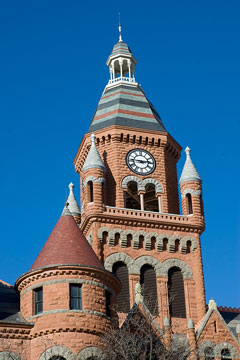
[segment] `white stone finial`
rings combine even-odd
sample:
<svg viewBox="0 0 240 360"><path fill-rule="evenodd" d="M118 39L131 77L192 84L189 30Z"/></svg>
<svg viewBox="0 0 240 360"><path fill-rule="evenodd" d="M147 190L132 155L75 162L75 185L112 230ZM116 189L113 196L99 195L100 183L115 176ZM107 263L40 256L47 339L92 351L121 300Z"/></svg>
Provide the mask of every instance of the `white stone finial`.
<svg viewBox="0 0 240 360"><path fill-rule="evenodd" d="M143 297L141 291L142 293L141 288L141 287L140 283L137 283L135 286L135 303L138 304L143 302Z"/></svg>
<svg viewBox="0 0 240 360"><path fill-rule="evenodd" d="M210 300L208 305L209 309L212 309L217 310L217 306L216 302L212 299Z"/></svg>
<svg viewBox="0 0 240 360"><path fill-rule="evenodd" d="M70 190L70 192L73 192L74 188L74 185L71 181L70 184L68 186Z"/></svg>
<svg viewBox="0 0 240 360"><path fill-rule="evenodd" d="M96 137L94 133L92 133L90 138L91 138L92 145L93 144L95 144Z"/></svg>
<svg viewBox="0 0 240 360"><path fill-rule="evenodd" d="M191 149L187 146L185 150L186 156L189 157L190 157L190 155Z"/></svg>
<svg viewBox="0 0 240 360"><path fill-rule="evenodd" d="M122 37L121 32L122 30L120 20L120 13L118 13L119 19L119 24L118 28L119 32L119 42L122 42Z"/></svg>

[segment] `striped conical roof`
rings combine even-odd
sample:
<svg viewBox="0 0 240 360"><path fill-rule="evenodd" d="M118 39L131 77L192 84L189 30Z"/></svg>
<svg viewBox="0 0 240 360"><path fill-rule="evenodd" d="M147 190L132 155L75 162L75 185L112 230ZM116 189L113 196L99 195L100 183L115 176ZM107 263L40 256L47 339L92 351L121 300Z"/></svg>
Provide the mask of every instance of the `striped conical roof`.
<svg viewBox="0 0 240 360"><path fill-rule="evenodd" d="M160 131L166 131L162 123L160 116L145 95L142 89L138 86L120 84L112 88L106 88L101 98L91 123L89 130L89 132L93 132L97 130L105 128L112 125L117 125L130 127L134 128L145 129Z"/></svg>

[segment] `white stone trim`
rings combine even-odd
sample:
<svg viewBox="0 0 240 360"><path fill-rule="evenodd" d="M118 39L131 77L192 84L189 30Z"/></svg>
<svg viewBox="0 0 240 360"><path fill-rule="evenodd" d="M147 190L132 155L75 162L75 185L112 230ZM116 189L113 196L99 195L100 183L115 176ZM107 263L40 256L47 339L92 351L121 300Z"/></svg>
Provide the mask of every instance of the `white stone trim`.
<svg viewBox="0 0 240 360"><path fill-rule="evenodd" d="M158 234L154 232L150 232L152 233L147 233L147 234L144 239L144 249L147 250L151 250L151 240L154 236L157 240Z"/></svg>
<svg viewBox="0 0 240 360"><path fill-rule="evenodd" d="M86 238L90 246L92 247L92 230Z"/></svg>
<svg viewBox="0 0 240 360"><path fill-rule="evenodd" d="M189 236L185 236L184 239L183 237L180 243L180 249L181 253L186 254L187 246L187 241L191 241L191 249L193 253L197 248L198 246L196 239L193 237Z"/></svg>
<svg viewBox="0 0 240 360"><path fill-rule="evenodd" d="M0 352L0 360L4 360L8 359L15 360L22 360L21 356L20 356L17 354L10 351L2 351L4 352Z"/></svg>
<svg viewBox="0 0 240 360"><path fill-rule="evenodd" d="M137 187L138 191L142 189L140 189L141 187L141 179L135 176L127 176L122 180L122 184L121 185L123 189L127 189L128 183L132 181L136 182L137 183Z"/></svg>
<svg viewBox="0 0 240 360"><path fill-rule="evenodd" d="M207 348L211 348L213 351L214 353L216 344L214 342L210 341L204 341L199 345L198 350L198 355L201 357L205 357L205 351Z"/></svg>
<svg viewBox="0 0 240 360"><path fill-rule="evenodd" d="M161 271L159 274L159 276L168 277L168 273L169 269L173 267L177 267L180 268L184 279L191 279L193 278L193 274L191 269L184 261L177 259L166 259L162 264Z"/></svg>
<svg viewBox="0 0 240 360"><path fill-rule="evenodd" d="M94 176L88 176L84 181L83 183L84 187L86 186L89 181L92 181L94 184L94 182L99 183L105 183L105 178L101 177L97 178Z"/></svg>
<svg viewBox="0 0 240 360"><path fill-rule="evenodd" d="M132 244L134 249L139 249L139 238L140 236L144 236L144 239L147 234L144 230L140 230L136 232L135 231L133 238L133 244Z"/></svg>
<svg viewBox="0 0 240 360"><path fill-rule="evenodd" d="M56 345L51 347L42 353L39 360L52 360L50 359L54 356L61 356L67 360L76 360L76 357L73 352L66 347L64 346L56 346Z"/></svg>
<svg viewBox="0 0 240 360"><path fill-rule="evenodd" d="M157 236L156 243L157 247L157 251L159 252L163 251L163 240L166 238L169 242L169 234L160 234Z"/></svg>
<svg viewBox="0 0 240 360"><path fill-rule="evenodd" d="M172 235L169 239L168 244L168 252L173 253L175 252L175 241L178 240L179 240L179 247L181 246L180 243L181 245L181 240L182 240L181 236L174 234L176 235Z"/></svg>
<svg viewBox="0 0 240 360"><path fill-rule="evenodd" d="M143 190L145 190L145 189L148 184L152 184L155 185L155 192L158 193L163 193L163 188L161 184L162 183L159 183L156 179L152 178L147 178L143 180L142 181L142 186L144 187Z"/></svg>
<svg viewBox="0 0 240 360"><path fill-rule="evenodd" d="M196 190L189 188L187 189L186 189L182 192L181 196L182 194L182 198L185 198L188 193L192 195L200 196L202 194L202 190L198 189L200 190Z"/></svg>
<svg viewBox="0 0 240 360"><path fill-rule="evenodd" d="M90 346L90 347L85 348L79 352L76 358L76 360L87 360L92 357L96 358L96 360L103 360L105 357L102 350L99 348L94 346Z"/></svg>
<svg viewBox="0 0 240 360"><path fill-rule="evenodd" d="M107 227L102 227L98 229L98 233L97 234L98 238L102 243L103 237L103 233L106 232L108 233L108 237L111 229L110 229Z"/></svg>
<svg viewBox="0 0 240 360"><path fill-rule="evenodd" d="M231 355L232 359L239 359L238 353L235 347L229 343L225 342L219 343L221 344L216 345L215 350L215 357L220 358L221 358L221 352L224 348L225 349L229 350Z"/></svg>
<svg viewBox="0 0 240 360"><path fill-rule="evenodd" d="M136 182L138 191L145 191L145 188L147 184L154 184L155 186L155 192L158 193L163 193L163 188L161 184L156 179L152 178L147 178L143 180L137 177L138 176L134 176L130 175L132 176L126 176L122 181L121 185L123 189L127 189L128 183L132 181Z"/></svg>
<svg viewBox="0 0 240 360"><path fill-rule="evenodd" d="M129 229L126 230L121 233L120 239L121 243L121 247L127 247L127 237L128 235L132 235L132 239L133 239L135 232L133 230Z"/></svg>
<svg viewBox="0 0 240 360"><path fill-rule="evenodd" d="M114 229L109 229L108 238L108 242L109 246L113 246L117 245L115 243L115 234L119 233L121 238L121 233L124 231L120 228L112 228Z"/></svg>
<svg viewBox="0 0 240 360"><path fill-rule="evenodd" d="M156 276L160 276L158 275L161 274L162 270L162 263L155 258L151 256L140 256L139 258L135 259L134 263L135 267L135 274L136 274L140 275L141 267L146 264L151 265L154 269L156 273Z"/></svg>
<svg viewBox="0 0 240 360"><path fill-rule="evenodd" d="M134 265L133 260L130 256L124 253L113 253L106 258L104 265L105 269L111 272L112 272L112 268L115 263L120 261L126 264L127 265L129 274L132 273L132 269L133 265Z"/></svg>

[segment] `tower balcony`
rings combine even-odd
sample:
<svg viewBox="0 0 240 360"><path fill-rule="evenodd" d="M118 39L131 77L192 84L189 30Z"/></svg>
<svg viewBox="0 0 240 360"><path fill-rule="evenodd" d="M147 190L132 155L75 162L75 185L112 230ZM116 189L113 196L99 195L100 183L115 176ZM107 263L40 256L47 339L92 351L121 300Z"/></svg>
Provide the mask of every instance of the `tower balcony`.
<svg viewBox="0 0 240 360"><path fill-rule="evenodd" d="M122 83L125 84L138 85L138 84L135 79L134 77L118 76L120 77L111 78L108 82L108 83L106 87L107 88L116 84Z"/></svg>
<svg viewBox="0 0 240 360"><path fill-rule="evenodd" d="M148 224L151 228L166 229L179 230L202 233L205 227L204 218L202 217L197 217L192 214L188 215L173 214L169 213L164 213L149 211L124 208L108 206L105 206L102 213L95 213L95 212L87 214L82 218L81 229L82 227L83 232L87 231L93 219L100 221L118 224L126 224L137 226L144 225Z"/></svg>

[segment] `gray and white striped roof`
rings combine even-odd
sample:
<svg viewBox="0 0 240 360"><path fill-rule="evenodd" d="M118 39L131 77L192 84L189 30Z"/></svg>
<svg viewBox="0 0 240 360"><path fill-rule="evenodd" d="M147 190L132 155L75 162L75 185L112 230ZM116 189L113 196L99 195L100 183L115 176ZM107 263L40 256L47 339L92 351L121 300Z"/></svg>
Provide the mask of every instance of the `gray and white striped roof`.
<svg viewBox="0 0 240 360"><path fill-rule="evenodd" d="M113 125L118 125L142 129L146 129L160 131L167 131L163 125L160 117L156 110L151 103L146 97L142 89L138 86L135 86L120 84L110 89L105 89L92 120L88 132L92 132Z"/></svg>
<svg viewBox="0 0 240 360"><path fill-rule="evenodd" d="M185 182L192 181L196 181L201 183L202 180L191 159L190 154L191 149L188 147L187 146L185 150L186 154L186 159L182 172L179 182L181 184L183 184Z"/></svg>

